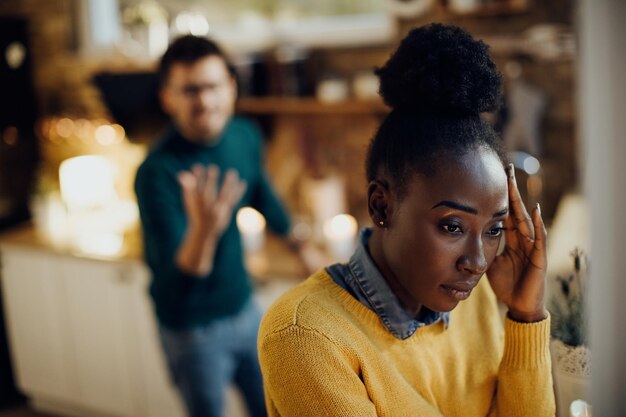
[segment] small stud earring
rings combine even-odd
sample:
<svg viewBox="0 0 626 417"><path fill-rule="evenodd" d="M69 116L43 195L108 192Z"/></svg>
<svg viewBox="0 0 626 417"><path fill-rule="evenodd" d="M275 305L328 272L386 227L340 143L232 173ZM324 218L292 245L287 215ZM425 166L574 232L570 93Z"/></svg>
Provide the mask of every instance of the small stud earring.
<svg viewBox="0 0 626 417"><path fill-rule="evenodd" d="M381 220L378 222L381 227L384 227L384 222L385 221Z"/></svg>

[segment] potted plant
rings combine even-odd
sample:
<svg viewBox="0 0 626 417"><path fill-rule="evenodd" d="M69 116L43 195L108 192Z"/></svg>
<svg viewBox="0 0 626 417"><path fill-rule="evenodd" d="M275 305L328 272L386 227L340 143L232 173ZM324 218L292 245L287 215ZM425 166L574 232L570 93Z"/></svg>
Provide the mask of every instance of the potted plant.
<svg viewBox="0 0 626 417"><path fill-rule="evenodd" d="M591 369L591 357L588 342L586 303L585 299L588 269L588 258L582 250L576 248L571 252L572 262L572 271L565 274L556 276L558 290L551 299L550 306L552 329L551 351L553 363L553 371L558 417L568 417L570 405L574 400L587 399Z"/></svg>

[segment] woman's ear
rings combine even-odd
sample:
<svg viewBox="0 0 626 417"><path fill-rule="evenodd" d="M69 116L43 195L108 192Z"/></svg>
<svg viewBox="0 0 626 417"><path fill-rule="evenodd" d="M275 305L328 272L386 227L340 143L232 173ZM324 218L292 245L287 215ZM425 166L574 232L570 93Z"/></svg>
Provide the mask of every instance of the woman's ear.
<svg viewBox="0 0 626 417"><path fill-rule="evenodd" d="M392 216L392 209L393 207L389 184L386 180L374 179L368 185L368 212L374 224L378 227L387 228Z"/></svg>

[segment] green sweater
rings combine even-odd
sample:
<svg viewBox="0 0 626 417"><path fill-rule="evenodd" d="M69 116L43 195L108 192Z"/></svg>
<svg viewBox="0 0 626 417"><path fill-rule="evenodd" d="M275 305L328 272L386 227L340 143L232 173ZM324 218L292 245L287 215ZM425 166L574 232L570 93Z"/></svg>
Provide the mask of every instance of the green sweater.
<svg viewBox="0 0 626 417"><path fill-rule="evenodd" d="M158 319L162 325L172 329L187 329L207 324L214 319L235 314L244 306L251 294L251 284L244 266L241 237L234 219L237 210L242 206L252 206L264 215L271 230L284 236L290 228L289 218L283 206L272 189L263 168L263 146L260 133L252 124L244 119L236 117L230 121L216 145L198 145L184 139L177 130L171 128L155 145L137 171L135 186L143 233L145 259L152 273L150 292L154 302ZM230 223L220 240L216 250L213 270L208 276L199 278L184 274L175 263L175 255L186 232L187 224L180 187L177 181L177 173L189 169L195 164L219 166L222 175L229 169L235 169L241 178L247 182L247 190L239 204L235 209Z"/></svg>

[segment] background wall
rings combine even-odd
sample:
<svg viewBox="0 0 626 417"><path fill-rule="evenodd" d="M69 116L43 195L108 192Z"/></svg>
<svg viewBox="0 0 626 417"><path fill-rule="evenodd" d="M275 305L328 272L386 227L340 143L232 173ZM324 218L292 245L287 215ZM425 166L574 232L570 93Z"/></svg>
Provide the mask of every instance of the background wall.
<svg viewBox="0 0 626 417"><path fill-rule="evenodd" d="M33 57L34 81L41 115L64 115L76 118L111 118L99 92L90 81L95 73L101 71L126 72L152 70L153 62L137 62L121 56L84 58L77 54L77 32L75 2L68 0L5 0L0 5L0 14L19 15L29 18ZM573 32L574 0L545 1L529 0L523 9L512 11L503 10L465 15L452 13L442 7L434 7L421 16L414 18L397 18L398 32L396 39L389 43L372 47L315 49L307 51L306 65L316 82L329 75L349 79L359 72L370 71L384 62L395 45L412 27L434 21L458 24L492 45L492 53L502 71L509 60L517 58L529 30L544 24L558 25L565 31ZM548 106L540 127L544 150L541 158L543 174L542 208L549 223L562 194L577 189L579 184L576 122L576 68L573 56L551 58L532 56L522 62L523 78L546 94ZM319 156L324 165L306 168L318 172L343 171L356 187L362 188L362 156L379 119L379 114L369 118L361 117L338 118L331 123L312 122L301 125L299 129L268 130L270 143L294 142L306 145L291 145L292 150L301 150L303 146ZM266 126L275 128L281 112L267 112L255 116ZM341 147L339 154L347 157L329 158L320 153L328 145ZM355 190L349 199L355 210L362 206L363 191ZM299 207L298 196L289 196L289 189L282 189L293 207ZM285 150L272 157L273 150L270 145L269 158L279 162ZM272 172L285 172L289 167L271 165ZM307 141L321 144L317 151Z"/></svg>

